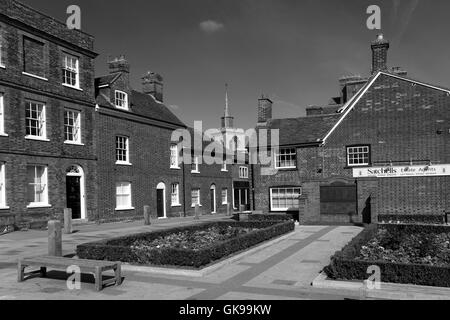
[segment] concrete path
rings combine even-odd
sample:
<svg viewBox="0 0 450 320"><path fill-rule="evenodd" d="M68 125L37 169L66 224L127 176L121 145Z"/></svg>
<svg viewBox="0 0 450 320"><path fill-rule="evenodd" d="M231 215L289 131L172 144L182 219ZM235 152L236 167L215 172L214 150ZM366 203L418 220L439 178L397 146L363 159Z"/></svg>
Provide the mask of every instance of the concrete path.
<svg viewBox="0 0 450 320"><path fill-rule="evenodd" d="M290 236L274 245L254 252L203 277L172 276L133 272L124 272L124 281L121 286L107 288L100 292L95 291L92 275L84 276L81 290L68 290L66 284L67 275L62 272L49 272L49 279L34 278L19 284L16 281L17 272L12 262L23 254L45 250L43 243L46 239L11 240L7 242L0 242L0 259L7 258L9 262L0 266L0 299L46 299L55 300L92 299L96 300L115 299L197 300L240 300L331 299L358 298L354 294L343 292L330 294L329 291L311 288L310 284L329 261L334 252L340 249L363 229L356 227L299 226ZM81 232L66 238L65 252L72 251L77 243L134 232L141 232L143 227L136 226L122 229L113 229ZM155 225L150 228L166 227L173 222L167 222L162 225ZM8 237L18 237L13 234ZM32 250L31 245L37 246Z"/></svg>

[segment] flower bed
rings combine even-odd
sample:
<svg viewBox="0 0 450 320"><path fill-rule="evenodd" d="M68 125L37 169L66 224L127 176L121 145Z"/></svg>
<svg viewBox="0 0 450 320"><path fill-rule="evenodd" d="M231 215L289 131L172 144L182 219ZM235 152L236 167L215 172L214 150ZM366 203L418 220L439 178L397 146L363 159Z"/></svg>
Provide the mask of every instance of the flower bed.
<svg viewBox="0 0 450 320"><path fill-rule="evenodd" d="M273 238L293 231L295 227L294 222L215 222L198 225L174 228L167 230L139 234L80 245L77 248L77 255L82 259L89 259L115 261L120 261L128 263L141 265L201 268L219 260Z"/></svg>
<svg viewBox="0 0 450 320"><path fill-rule="evenodd" d="M445 215L391 215L385 214L383 215L378 215L378 222L383 223L390 223L411 224L445 224Z"/></svg>
<svg viewBox="0 0 450 320"><path fill-rule="evenodd" d="M375 265L381 268L381 281L386 282L445 287L450 287L450 228L445 226L405 225L381 225L377 226L372 226L366 229L349 243L342 251L338 252L332 257L330 265L324 269L329 278L340 280L364 280L368 278L367 270L369 266Z"/></svg>

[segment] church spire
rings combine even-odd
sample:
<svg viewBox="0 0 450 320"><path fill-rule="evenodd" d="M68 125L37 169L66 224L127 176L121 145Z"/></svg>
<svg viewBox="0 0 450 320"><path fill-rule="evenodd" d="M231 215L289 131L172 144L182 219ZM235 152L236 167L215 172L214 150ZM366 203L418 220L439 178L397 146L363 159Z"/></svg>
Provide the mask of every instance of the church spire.
<svg viewBox="0 0 450 320"><path fill-rule="evenodd" d="M221 121L222 129L226 129L233 128L234 123L234 116L233 118L230 114L229 107L228 88L228 84L225 84L225 108L224 115L221 119Z"/></svg>
<svg viewBox="0 0 450 320"><path fill-rule="evenodd" d="M226 82L225 87L225 108L224 117L229 117L230 113L229 115L229 109L228 92L228 85Z"/></svg>

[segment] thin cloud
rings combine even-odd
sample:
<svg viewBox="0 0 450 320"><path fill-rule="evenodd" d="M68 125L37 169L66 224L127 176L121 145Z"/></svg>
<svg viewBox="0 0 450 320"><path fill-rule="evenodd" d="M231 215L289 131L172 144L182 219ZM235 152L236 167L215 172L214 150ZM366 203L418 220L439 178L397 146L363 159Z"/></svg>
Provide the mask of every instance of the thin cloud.
<svg viewBox="0 0 450 320"><path fill-rule="evenodd" d="M213 20L208 20L200 23L199 26L202 31L208 34L212 34L224 29L225 25L221 23Z"/></svg>
<svg viewBox="0 0 450 320"><path fill-rule="evenodd" d="M393 7L393 21L398 22L396 36L398 42L401 40L404 34L407 30L413 16L418 6L419 6L420 0L410 0L406 1L398 0L394 0Z"/></svg>

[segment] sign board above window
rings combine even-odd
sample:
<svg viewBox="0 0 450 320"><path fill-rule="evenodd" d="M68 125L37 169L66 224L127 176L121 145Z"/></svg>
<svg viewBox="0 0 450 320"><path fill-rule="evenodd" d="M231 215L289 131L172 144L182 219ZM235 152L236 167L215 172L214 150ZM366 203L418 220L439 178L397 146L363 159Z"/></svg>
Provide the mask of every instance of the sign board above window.
<svg viewBox="0 0 450 320"><path fill-rule="evenodd" d="M368 178L372 177L379 178L384 178L413 177L441 176L450 176L450 164L446 165L433 165L425 166L427 165L417 166L418 165L410 166L394 166L380 167L358 168L353 168L353 178Z"/></svg>

